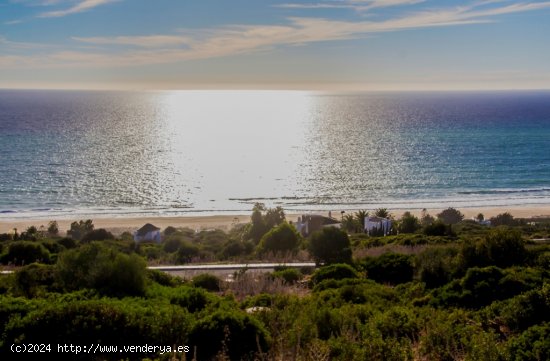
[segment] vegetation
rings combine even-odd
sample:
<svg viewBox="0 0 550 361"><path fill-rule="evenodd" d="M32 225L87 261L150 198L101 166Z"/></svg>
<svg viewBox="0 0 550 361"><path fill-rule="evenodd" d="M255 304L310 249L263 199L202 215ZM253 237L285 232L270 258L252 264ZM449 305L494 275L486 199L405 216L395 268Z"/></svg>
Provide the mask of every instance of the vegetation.
<svg viewBox="0 0 550 361"><path fill-rule="evenodd" d="M291 224L282 219L282 212L263 208L260 213L264 231L256 244L251 235L251 225L239 226L229 232L214 230L196 232L185 228L166 228L163 243L135 243L123 237L113 238L99 230L76 231L92 222L75 222L74 230L67 239L39 227L30 228L17 237L12 233L0 236L0 262L16 270L13 274L0 274L0 354L12 355L10 345L26 343L128 345L189 345L189 352L161 354L157 351L139 353L61 354L54 352L56 359L109 360L351 360L546 360L550 357L550 244L540 240L550 234L550 223L515 220L511 226L486 226L463 220L452 225L429 219L427 212L419 219L408 213L396 221L399 234L383 237L367 236L360 228L349 234L336 228L325 228L306 239L296 238ZM251 262L259 255L279 251L304 253L320 265L314 270L279 267L267 275L243 270L234 274L231 282L217 275L202 274L186 280L146 268L146 264L228 260ZM363 215L358 213L353 218L357 225Z"/></svg>

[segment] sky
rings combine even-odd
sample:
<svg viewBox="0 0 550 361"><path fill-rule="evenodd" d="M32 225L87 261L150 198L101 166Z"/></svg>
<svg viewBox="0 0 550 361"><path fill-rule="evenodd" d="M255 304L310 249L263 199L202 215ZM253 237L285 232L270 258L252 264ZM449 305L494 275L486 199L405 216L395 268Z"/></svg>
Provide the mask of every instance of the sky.
<svg viewBox="0 0 550 361"><path fill-rule="evenodd" d="M469 1L437 0L315 0L308 1L241 0L0 0L0 88L105 89L285 89L340 90L456 90L479 89L550 89L550 1L476 0Z"/></svg>

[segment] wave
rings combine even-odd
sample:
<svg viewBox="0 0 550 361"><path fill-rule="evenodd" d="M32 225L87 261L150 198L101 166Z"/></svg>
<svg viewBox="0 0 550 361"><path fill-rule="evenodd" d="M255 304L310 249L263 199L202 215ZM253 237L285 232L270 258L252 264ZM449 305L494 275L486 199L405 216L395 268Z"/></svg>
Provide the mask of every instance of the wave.
<svg viewBox="0 0 550 361"><path fill-rule="evenodd" d="M462 191L458 191L457 194L472 195L495 194L500 194L531 193L535 193L550 192L550 188L546 187L541 188L530 188L508 189L496 189L480 190Z"/></svg>

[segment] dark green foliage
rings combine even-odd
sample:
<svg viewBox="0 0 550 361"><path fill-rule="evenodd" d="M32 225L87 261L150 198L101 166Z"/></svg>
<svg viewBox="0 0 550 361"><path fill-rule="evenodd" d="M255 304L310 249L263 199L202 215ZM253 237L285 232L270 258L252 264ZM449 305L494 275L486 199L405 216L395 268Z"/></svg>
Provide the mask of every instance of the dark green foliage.
<svg viewBox="0 0 550 361"><path fill-rule="evenodd" d="M504 212L506 213L498 214L497 216L490 218L491 224L493 226L513 226L517 224L517 221L513 219L515 218L508 212Z"/></svg>
<svg viewBox="0 0 550 361"><path fill-rule="evenodd" d="M88 243L92 241L96 241L111 240L116 238L113 235L113 234L102 228L98 229L96 229L91 231L87 233L82 237L81 242L86 243Z"/></svg>
<svg viewBox="0 0 550 361"><path fill-rule="evenodd" d="M336 263L347 263L351 262L351 257L352 253L350 247L350 241L346 232L334 227L326 227L321 230L313 233L309 241L308 248L310 253L318 264L323 263L327 264Z"/></svg>
<svg viewBox="0 0 550 361"><path fill-rule="evenodd" d="M147 269L147 278L154 282L164 286L170 287L174 287L179 285L183 283L182 279L176 276L171 275L162 271L151 269Z"/></svg>
<svg viewBox="0 0 550 361"><path fill-rule="evenodd" d="M414 270L411 256L393 253L386 253L378 257L369 257L361 262L362 267L367 271L367 277L381 283L398 284L412 281Z"/></svg>
<svg viewBox="0 0 550 361"><path fill-rule="evenodd" d="M220 291L221 280L216 276L211 274L206 273L195 276L193 279L193 284L195 287L199 287L205 289L209 291L216 292Z"/></svg>
<svg viewBox="0 0 550 361"><path fill-rule="evenodd" d="M273 272L272 275L275 278L280 278L284 280L287 284L291 284L295 283L301 279L302 275L299 270L293 268L290 268L286 269Z"/></svg>
<svg viewBox="0 0 550 361"><path fill-rule="evenodd" d="M145 344L158 345L183 345L191 323L187 312L180 307L167 305L143 306L136 303L108 300L103 299L94 301L57 302L42 304L36 310L26 313L22 318L12 317L5 327L5 331L0 349L2 353L9 351L9 347L13 342L36 343L40 344L47 343L57 346L57 344L90 345L90 343L116 345L141 345ZM142 359L147 356L154 356L154 354L143 354L107 353L93 356L109 360L119 360L127 357L133 360ZM56 359L77 359L74 354L59 354L55 349Z"/></svg>
<svg viewBox="0 0 550 361"><path fill-rule="evenodd" d="M94 229L93 220L89 219L85 221L81 220L78 222L74 221L76 222L71 223L70 228L71 229L67 231L67 235L72 238L76 240L80 240L84 235L90 232Z"/></svg>
<svg viewBox="0 0 550 361"><path fill-rule="evenodd" d="M332 279L339 280L349 278L358 278L359 276L358 272L354 268L347 264L330 264L332 265L325 266L319 269L313 274L312 279L313 284L317 284L324 280Z"/></svg>
<svg viewBox="0 0 550 361"><path fill-rule="evenodd" d="M519 336L511 341L509 347L509 352L512 356L511 360L516 361L531 361L550 360L550 323L546 322L532 327L528 329Z"/></svg>
<svg viewBox="0 0 550 361"><path fill-rule="evenodd" d="M301 236L293 226L285 222L272 229L261 238L258 249L261 254L269 253L278 254L295 253L300 245Z"/></svg>
<svg viewBox="0 0 550 361"><path fill-rule="evenodd" d="M382 218L386 218L390 215L387 209L388 208L380 208L376 210L375 211L375 216Z"/></svg>
<svg viewBox="0 0 550 361"><path fill-rule="evenodd" d="M510 299L491 305L488 311L493 319L496 315L496 319L510 330L514 332L520 332L527 329L532 326L540 323L550 321L550 299L548 289L542 289L529 291Z"/></svg>
<svg viewBox="0 0 550 361"><path fill-rule="evenodd" d="M446 224L440 221L436 221L424 227L423 232L425 235L430 236L453 236L455 235L450 224Z"/></svg>
<svg viewBox="0 0 550 361"><path fill-rule="evenodd" d="M175 227L169 226L163 231L164 235L164 236L168 236L176 232L178 230Z"/></svg>
<svg viewBox="0 0 550 361"><path fill-rule="evenodd" d="M451 280L456 272L456 258L458 251L453 247L431 247L416 256L416 268L418 272L420 280L425 283L427 288L433 288L441 286L445 284Z"/></svg>
<svg viewBox="0 0 550 361"><path fill-rule="evenodd" d="M164 243L163 245L163 249L165 252L172 253L178 250L182 243L182 242L183 241L178 238L174 237L175 238L167 238Z"/></svg>
<svg viewBox="0 0 550 361"><path fill-rule="evenodd" d="M255 203L251 217L251 222L246 231L244 237L251 240L256 244L260 242L261 238L270 230L274 227L279 225L286 221L285 215L283 210L280 206L272 209L267 209L263 203ZM265 212L265 215L262 213Z"/></svg>
<svg viewBox="0 0 550 361"><path fill-rule="evenodd" d="M211 300L211 297L208 292L201 288L185 287L179 287L171 294L170 299L170 303L182 307L186 308L191 313L197 312L203 310L206 306Z"/></svg>
<svg viewBox="0 0 550 361"><path fill-rule="evenodd" d="M36 262L46 263L50 263L50 253L43 245L29 241L16 241L9 245L7 253L3 255L1 260L3 264L25 265Z"/></svg>
<svg viewBox="0 0 550 361"><path fill-rule="evenodd" d="M246 243L241 241L235 240L230 240L225 244L220 252L221 259L228 259L245 255L249 253L249 250L253 249L254 245L251 243Z"/></svg>
<svg viewBox="0 0 550 361"><path fill-rule="evenodd" d="M198 256L199 254L199 248L193 244L190 244L192 243L186 241L182 241L178 249L175 254L175 258L176 262L181 263L186 263L191 262L193 258Z"/></svg>
<svg viewBox="0 0 550 361"><path fill-rule="evenodd" d="M73 239L68 237L64 238L63 238L57 241L58 243L67 249L71 249L76 247L77 246L77 242Z"/></svg>
<svg viewBox="0 0 550 361"><path fill-rule="evenodd" d="M230 312L222 311L218 311L198 321L193 327L189 336L189 344L196 346L198 359L203 360L209 360L213 358L218 354L225 353L230 360L253 360L255 355L260 352L267 352L270 338L264 327L255 319L241 312L236 311Z"/></svg>
<svg viewBox="0 0 550 361"><path fill-rule="evenodd" d="M497 229L490 232L486 237L484 243L487 250L487 254L492 263L493 264L500 267L508 267L514 265L523 263L526 256L526 249L520 233L518 231L507 229Z"/></svg>
<svg viewBox="0 0 550 361"><path fill-rule="evenodd" d="M463 220L464 216L461 212L454 208L450 207L437 214L437 218L443 222L443 223L450 224L454 224L458 223Z"/></svg>
<svg viewBox="0 0 550 361"><path fill-rule="evenodd" d="M17 292L28 298L35 297L43 293L54 284L55 279L54 270L54 266L37 264L35 263L26 266L18 270L15 274L14 280Z"/></svg>
<svg viewBox="0 0 550 361"><path fill-rule="evenodd" d="M398 226L398 232L401 233L413 233L420 229L421 227L420 222L417 217L416 217L409 212L405 212L401 218L401 219Z"/></svg>
<svg viewBox="0 0 550 361"><path fill-rule="evenodd" d="M62 253L56 265L56 274L62 287L68 290L74 290L84 288L90 288L95 289L104 294L117 296L132 295L139 295L144 294L146 274L145 262L135 254L126 255L104 247L96 243L92 243L79 248Z"/></svg>
<svg viewBox="0 0 550 361"><path fill-rule="evenodd" d="M55 237L59 234L59 230L58 223L55 221L51 221L48 225L47 232L50 237Z"/></svg>

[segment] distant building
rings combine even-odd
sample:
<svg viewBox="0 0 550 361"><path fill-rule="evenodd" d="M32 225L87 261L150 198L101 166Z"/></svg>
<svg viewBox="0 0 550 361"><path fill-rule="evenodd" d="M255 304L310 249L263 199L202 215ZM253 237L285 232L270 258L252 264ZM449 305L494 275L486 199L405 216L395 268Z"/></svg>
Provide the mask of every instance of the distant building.
<svg viewBox="0 0 550 361"><path fill-rule="evenodd" d="M160 228L157 227L149 223L147 223L142 227L134 233L134 241L138 242L147 241L153 241L159 243L160 243L161 239L161 237Z"/></svg>
<svg viewBox="0 0 550 361"><path fill-rule="evenodd" d="M364 229L365 233L371 235L375 234L387 236L391 231L392 223L391 219L372 216L365 217Z"/></svg>
<svg viewBox="0 0 550 361"><path fill-rule="evenodd" d="M320 215L307 215L307 214L297 218L299 219L293 224L302 236L306 237L314 232L319 230L325 227L333 227L340 228L341 222L333 218L327 217Z"/></svg>

